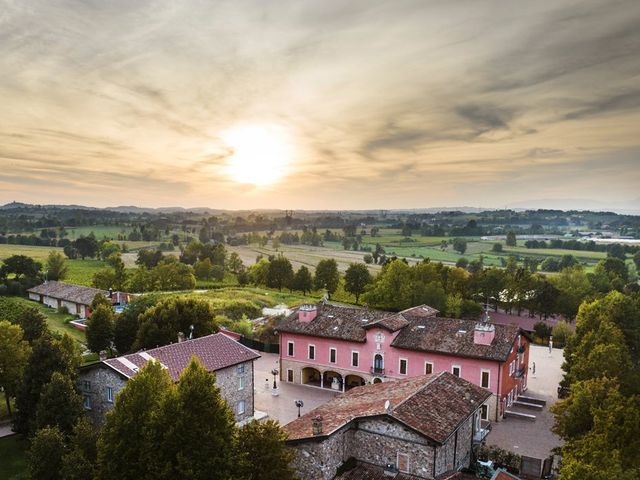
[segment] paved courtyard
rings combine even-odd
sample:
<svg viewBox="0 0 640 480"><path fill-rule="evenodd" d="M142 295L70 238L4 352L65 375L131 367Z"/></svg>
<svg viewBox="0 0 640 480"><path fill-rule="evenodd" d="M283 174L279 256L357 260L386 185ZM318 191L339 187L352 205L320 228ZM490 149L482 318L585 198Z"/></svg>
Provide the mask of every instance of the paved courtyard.
<svg viewBox="0 0 640 480"><path fill-rule="evenodd" d="M491 432L486 439L487 444L495 445L522 455L543 459L548 457L551 453L551 449L561 444L561 439L550 431L553 424L553 416L549 411L549 407L557 401L557 387L562 377L563 349L553 349L551 356L547 347L531 345L529 361L528 389L525 395L546 400L547 404L542 411L526 411L537 415L535 421L512 418L507 418L498 423L493 422ZM535 376L531 368L535 361L536 371Z"/></svg>
<svg viewBox="0 0 640 480"><path fill-rule="evenodd" d="M297 418L297 408L294 403L298 398L304 402L304 406L301 410L301 414L305 414L335 397L338 394L330 390L307 386L293 384L277 381L279 396L272 396L273 376L270 372L275 368L279 370L278 355L261 352L257 352L262 356L254 363L255 373L255 408L268 414L269 418L277 420L284 425Z"/></svg>

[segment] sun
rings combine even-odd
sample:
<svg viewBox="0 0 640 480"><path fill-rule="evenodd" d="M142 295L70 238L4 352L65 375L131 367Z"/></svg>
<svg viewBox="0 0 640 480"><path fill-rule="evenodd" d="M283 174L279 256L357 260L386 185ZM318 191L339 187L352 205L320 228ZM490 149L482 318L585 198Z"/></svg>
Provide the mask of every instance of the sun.
<svg viewBox="0 0 640 480"><path fill-rule="evenodd" d="M226 168L226 174L237 183L250 184L261 186L273 184L285 176L292 159L292 147L286 131L282 128L274 125L264 124L255 124L251 125L240 125L229 128L221 133L222 140L233 152L229 158Z"/></svg>

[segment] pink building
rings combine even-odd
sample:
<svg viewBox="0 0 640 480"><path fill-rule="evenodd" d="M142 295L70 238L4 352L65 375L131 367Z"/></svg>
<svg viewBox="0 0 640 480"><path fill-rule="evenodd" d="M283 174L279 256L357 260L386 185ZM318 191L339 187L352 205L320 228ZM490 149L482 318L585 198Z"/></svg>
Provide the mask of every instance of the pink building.
<svg viewBox="0 0 640 480"><path fill-rule="evenodd" d="M286 318L278 327L280 342L280 374L283 381L343 391L356 386L446 371L491 391L492 395L482 408L482 419L487 420L499 420L527 385L529 342L525 332L512 325L497 325L485 320L452 319L437 317L438 311L426 305L416 307L397 313L325 304L321 305L303 305Z"/></svg>

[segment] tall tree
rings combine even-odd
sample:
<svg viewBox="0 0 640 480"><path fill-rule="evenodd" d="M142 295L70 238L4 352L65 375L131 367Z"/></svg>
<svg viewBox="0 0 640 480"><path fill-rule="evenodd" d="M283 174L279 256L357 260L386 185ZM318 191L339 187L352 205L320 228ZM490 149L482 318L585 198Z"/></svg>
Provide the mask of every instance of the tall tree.
<svg viewBox="0 0 640 480"><path fill-rule="evenodd" d="M517 245L517 241L515 233L513 231L509 231L506 236L506 239L505 244L508 246L514 247Z"/></svg>
<svg viewBox="0 0 640 480"><path fill-rule="evenodd" d="M285 446L286 434L276 421L268 420L264 422L252 421L240 429L239 434L238 450L241 454L241 458L238 464L237 478L242 478L248 480L293 480L297 478L291 464L295 456L293 450Z"/></svg>
<svg viewBox="0 0 640 480"><path fill-rule="evenodd" d="M322 259L316 267L314 282L316 289L326 289L329 294L333 294L337 289L340 279L337 263L335 259Z"/></svg>
<svg viewBox="0 0 640 480"><path fill-rule="evenodd" d="M41 429L47 427L56 427L64 434L69 435L83 411L82 400L76 389L75 384L71 377L59 372L54 372L51 377L51 380L43 387L42 392L38 401L36 413L36 428Z"/></svg>
<svg viewBox="0 0 640 480"><path fill-rule="evenodd" d="M11 403L11 398L15 397L17 391L22 379L23 373L28 361L31 350L29 343L23 339L23 332L19 325L14 325L7 321L0 321L0 388L4 393L8 414L12 416Z"/></svg>
<svg viewBox="0 0 640 480"><path fill-rule="evenodd" d="M153 417L150 429L151 433L145 459L152 477L157 478L180 478L192 480L221 479L234 478L234 468L237 453L234 416L229 408L215 383L215 376L211 374L196 360L192 359L188 367L183 371L177 386L172 386L160 405L158 414Z"/></svg>
<svg viewBox="0 0 640 480"><path fill-rule="evenodd" d="M157 414L159 406L172 386L172 381L169 375L159 362L150 363L138 372L136 376L128 381L117 397L113 410L108 414L98 442L98 479L103 480L119 479L124 480L137 480L148 477L149 465L143 460L149 456L148 450L154 447L149 445L149 432L153 417Z"/></svg>
<svg viewBox="0 0 640 480"><path fill-rule="evenodd" d="M345 290L355 296L356 303L358 303L360 295L364 293L365 289L372 281L371 275L366 265L361 263L351 263L345 273Z"/></svg>
<svg viewBox="0 0 640 480"><path fill-rule="evenodd" d="M62 480L63 478L60 473L65 446L65 440L64 436L57 427L49 427L39 430L36 434L32 442L28 457L29 471L31 480Z"/></svg>
<svg viewBox="0 0 640 480"><path fill-rule="evenodd" d="M467 241L463 238L455 238L453 241L453 249L462 255L466 252L467 246Z"/></svg>
<svg viewBox="0 0 640 480"><path fill-rule="evenodd" d="M91 258L95 258L97 256L99 249L99 245L94 236L90 235L88 236L79 238L73 242L73 245L76 250L78 254L83 260L87 257Z"/></svg>
<svg viewBox="0 0 640 480"><path fill-rule="evenodd" d="M92 311L90 316L86 322L86 336L88 348L93 352L98 353L111 347L114 337L114 314L112 308L101 305Z"/></svg>
<svg viewBox="0 0 640 480"><path fill-rule="evenodd" d="M14 274L16 279L19 280L23 278L34 279L38 276L42 268L41 263L36 261L32 258L24 255L13 255L3 260L3 264L0 268L4 277L8 274Z"/></svg>
<svg viewBox="0 0 640 480"><path fill-rule="evenodd" d="M59 252L55 251L51 251L48 255L46 265L47 280L64 280L68 273L68 268L66 264L66 259L64 255Z"/></svg>
<svg viewBox="0 0 640 480"><path fill-rule="evenodd" d="M61 475L65 480L85 480L95 478L97 459L97 445L98 431L86 417L81 417L76 423L73 429L73 432L68 442L68 447L62 458Z"/></svg>
<svg viewBox="0 0 640 480"><path fill-rule="evenodd" d="M313 279L311 274L309 270L306 266L302 265L295 274L293 279L292 286L294 290L302 291L303 295L305 295L313 289Z"/></svg>
<svg viewBox="0 0 640 480"><path fill-rule="evenodd" d="M281 254L279 256L270 261L267 273L267 286L273 288L277 288L280 290L284 287L290 286L294 277L292 265L289 260Z"/></svg>

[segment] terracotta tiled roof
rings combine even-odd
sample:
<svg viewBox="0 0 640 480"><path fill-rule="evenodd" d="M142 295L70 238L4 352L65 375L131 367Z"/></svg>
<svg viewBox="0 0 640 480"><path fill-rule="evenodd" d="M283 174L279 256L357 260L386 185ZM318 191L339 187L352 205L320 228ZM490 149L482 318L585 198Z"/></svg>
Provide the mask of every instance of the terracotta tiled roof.
<svg viewBox="0 0 640 480"><path fill-rule="evenodd" d="M64 300L83 305L90 305L97 294L108 295L107 291L89 287L55 281L48 281L30 289L27 292L47 296L57 299Z"/></svg>
<svg viewBox="0 0 640 480"><path fill-rule="evenodd" d="M509 325L495 325L495 337L490 345L482 345L474 343L474 329L477 322L473 320L459 319L451 319L439 317L429 317L412 323L410 327L404 328L392 342L392 346L409 350L433 352L465 357L479 358L497 361L505 361L520 331L517 326Z"/></svg>
<svg viewBox="0 0 640 480"><path fill-rule="evenodd" d="M312 418L322 416L322 434L314 438L326 437L359 418L385 415L401 422L432 441L441 444L456 430L459 424L476 410L492 393L445 371L437 375L422 376L376 384L357 387L319 407L285 426L290 442L313 438ZM388 400L390 409L386 410L385 405Z"/></svg>
<svg viewBox="0 0 640 480"><path fill-rule="evenodd" d="M491 480L520 480L519 477L512 474L503 469L498 469L495 473L491 478Z"/></svg>
<svg viewBox="0 0 640 480"><path fill-rule="evenodd" d="M318 312L316 318L307 323L299 322L297 309L277 326L277 330L284 332L295 333L319 337L330 338L359 342L366 342L366 328L374 325L383 327L393 332L405 327L410 324L409 319L426 316L427 314L434 315L439 311L425 305L397 313L389 312L364 308L342 306L326 304L317 306Z"/></svg>
<svg viewBox="0 0 640 480"><path fill-rule="evenodd" d="M135 376L140 368L147 364L149 360L159 360L168 370L173 380L177 382L181 373L188 365L193 356L197 357L207 370L211 372L218 370L240 363L261 357L253 351L228 337L223 334L218 333L195 339L106 360L104 363L128 378Z"/></svg>

